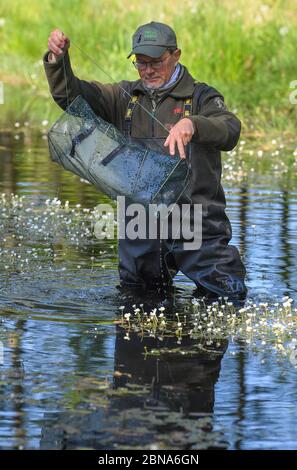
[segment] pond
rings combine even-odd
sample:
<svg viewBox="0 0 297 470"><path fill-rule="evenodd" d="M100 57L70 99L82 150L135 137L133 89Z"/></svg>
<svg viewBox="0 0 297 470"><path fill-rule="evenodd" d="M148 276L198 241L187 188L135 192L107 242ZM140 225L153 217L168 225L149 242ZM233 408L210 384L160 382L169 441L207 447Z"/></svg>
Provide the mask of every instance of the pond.
<svg viewBox="0 0 297 470"><path fill-rule="evenodd" d="M198 331L202 314L193 296L194 286L181 273L176 276L174 293L165 297L124 294L118 288L116 240L97 240L92 231L93 208L99 203L110 201L90 185L50 161L45 130L41 132L17 131L0 133L0 432L0 449L297 449L297 378L295 342L297 276L296 272L297 198L294 181L288 181L288 167L283 166L282 151L294 169L293 145L275 141L266 151L272 170L267 165L267 160L259 167L263 154L255 140L240 143L239 151L224 155L224 184L233 234L232 243L239 248L248 273L249 309L245 313L244 326L237 325L232 307L228 306L231 329L218 340L201 343L193 333L180 339L175 332L163 334L159 327L162 316L174 319L177 312L186 324L186 316L199 319L193 331ZM143 329L145 312L159 315L158 333ZM138 321L138 327L131 327L128 312ZM291 345L290 355L285 353L288 341Z"/></svg>

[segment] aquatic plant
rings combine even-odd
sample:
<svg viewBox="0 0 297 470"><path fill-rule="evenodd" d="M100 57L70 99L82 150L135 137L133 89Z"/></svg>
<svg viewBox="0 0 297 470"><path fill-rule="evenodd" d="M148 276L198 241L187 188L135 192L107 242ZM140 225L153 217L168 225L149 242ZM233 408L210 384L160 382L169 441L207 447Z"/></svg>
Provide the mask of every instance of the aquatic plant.
<svg viewBox="0 0 297 470"><path fill-rule="evenodd" d="M143 337L153 337L162 340L167 336L176 336L177 348L171 350L161 348L148 350L145 345L144 355L180 354L185 355L197 354L198 351L212 351L220 346L226 340L242 344L254 352L275 352L278 356L288 358L293 366L297 368L297 333L296 329L297 321L297 308L293 308L293 299L284 296L281 302L276 302L270 305L264 302L256 303L251 300L247 300L246 305L240 309L227 299L221 297L210 305L205 304L206 298L193 299L191 305L187 307L183 316L177 312L174 318L167 318L162 306L162 311L155 309L149 312L134 307L134 314L124 314L124 306L121 307L122 316L120 325L126 330L125 339L129 339L129 332L135 332ZM183 340L193 339L190 348L187 340L184 348Z"/></svg>
<svg viewBox="0 0 297 470"><path fill-rule="evenodd" d="M94 235L94 221L98 220L98 216L93 209L82 208L80 204L71 207L68 201L63 202L56 197L52 199L40 200L20 195L1 193L0 200L0 268L7 273L32 271L32 267L39 270L46 266L59 265L63 271L70 264L76 263L75 268L82 269L81 258L74 253L89 247L93 250L91 255L84 262L93 269L97 266L103 269L107 266L101 262L101 257L109 250L113 251L114 246L111 239L100 243Z"/></svg>

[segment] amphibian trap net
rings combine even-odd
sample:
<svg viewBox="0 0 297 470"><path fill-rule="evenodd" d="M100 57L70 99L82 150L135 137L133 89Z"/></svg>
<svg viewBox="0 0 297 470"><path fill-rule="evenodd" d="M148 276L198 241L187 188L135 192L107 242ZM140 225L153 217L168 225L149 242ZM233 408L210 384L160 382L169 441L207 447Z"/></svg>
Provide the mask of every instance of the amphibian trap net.
<svg viewBox="0 0 297 470"><path fill-rule="evenodd" d="M118 196L125 196L128 201L145 204L154 203L163 203L168 205L177 202L189 183L189 169L186 161L181 159L177 156L172 157L165 154L134 143L125 138L115 127L96 115L88 104L82 97L78 96L71 104L51 128L48 135L49 147L52 160L62 165L65 169L70 171L93 184L98 189L114 199Z"/></svg>

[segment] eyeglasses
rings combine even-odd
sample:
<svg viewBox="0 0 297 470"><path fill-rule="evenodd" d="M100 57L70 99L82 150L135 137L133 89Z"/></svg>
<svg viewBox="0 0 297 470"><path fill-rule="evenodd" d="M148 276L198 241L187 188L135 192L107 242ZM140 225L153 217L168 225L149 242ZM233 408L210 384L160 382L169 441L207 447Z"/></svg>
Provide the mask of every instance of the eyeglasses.
<svg viewBox="0 0 297 470"><path fill-rule="evenodd" d="M152 62L146 62L134 61L133 64L134 65L136 69L141 71L146 70L147 66L151 66L153 70L158 70L162 67L163 63L164 62L169 58L171 54L170 54L161 60Z"/></svg>

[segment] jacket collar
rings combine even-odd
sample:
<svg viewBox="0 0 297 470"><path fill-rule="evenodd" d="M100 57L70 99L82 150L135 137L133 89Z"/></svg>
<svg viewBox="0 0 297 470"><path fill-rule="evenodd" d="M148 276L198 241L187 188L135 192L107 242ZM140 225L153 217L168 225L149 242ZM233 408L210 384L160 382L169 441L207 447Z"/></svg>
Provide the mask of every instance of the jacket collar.
<svg viewBox="0 0 297 470"><path fill-rule="evenodd" d="M163 90L165 91L167 96L171 96L175 98L181 98L181 99L192 96L194 89L195 85L195 81L188 71L186 67L182 65L181 77L172 87L167 90ZM142 94L148 94L147 90L143 86L141 80L137 80L133 88L133 92L138 92Z"/></svg>

